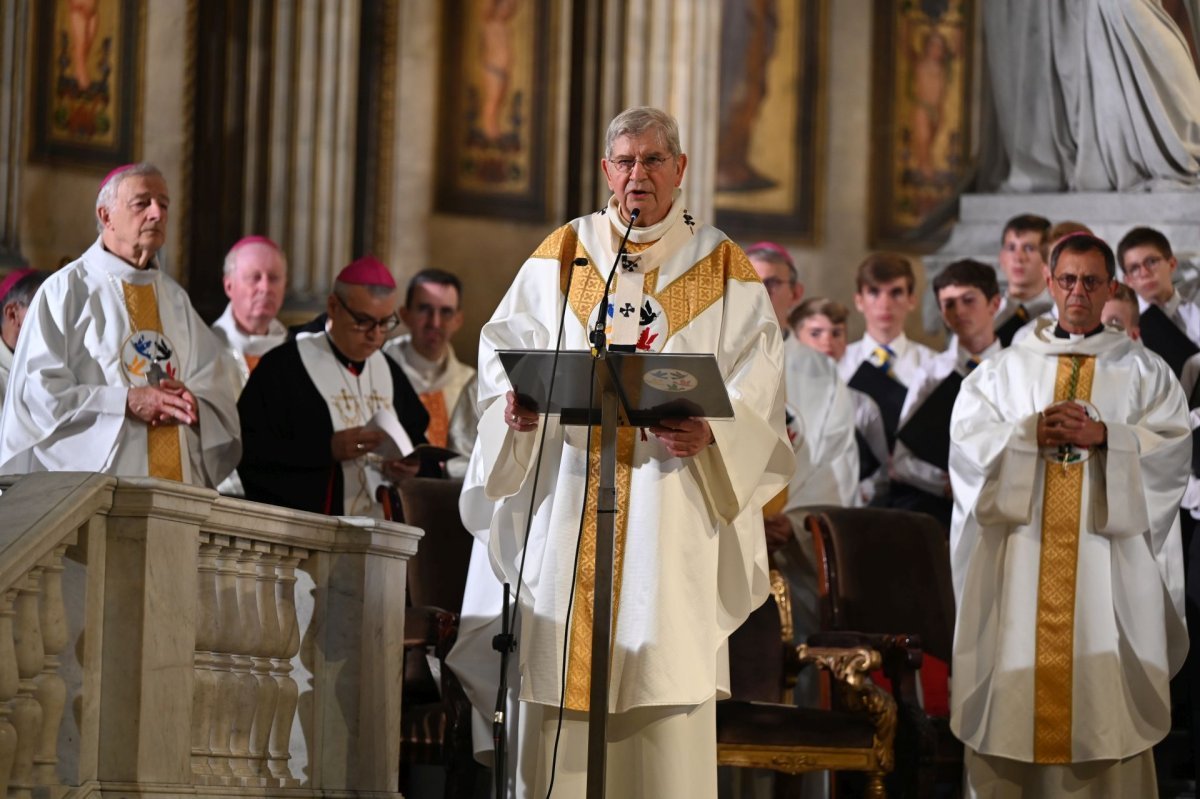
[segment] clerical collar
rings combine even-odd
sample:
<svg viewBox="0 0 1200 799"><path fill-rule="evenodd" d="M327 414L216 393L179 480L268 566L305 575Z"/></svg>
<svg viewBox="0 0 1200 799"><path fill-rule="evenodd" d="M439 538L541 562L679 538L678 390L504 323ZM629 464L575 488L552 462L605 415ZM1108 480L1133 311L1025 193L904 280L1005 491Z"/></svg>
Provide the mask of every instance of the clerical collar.
<svg viewBox="0 0 1200 799"><path fill-rule="evenodd" d="M1053 333L1055 338L1066 339L1080 338L1080 334L1072 334L1062 328L1060 324L1055 324ZM1105 325L1101 324L1094 329L1082 335L1083 339L1102 333Z"/></svg>
<svg viewBox="0 0 1200 799"><path fill-rule="evenodd" d="M354 361L340 351L333 341L331 336L326 332L325 334L331 350L335 357L339 362L356 376L363 373L365 366L365 360L361 361Z"/></svg>

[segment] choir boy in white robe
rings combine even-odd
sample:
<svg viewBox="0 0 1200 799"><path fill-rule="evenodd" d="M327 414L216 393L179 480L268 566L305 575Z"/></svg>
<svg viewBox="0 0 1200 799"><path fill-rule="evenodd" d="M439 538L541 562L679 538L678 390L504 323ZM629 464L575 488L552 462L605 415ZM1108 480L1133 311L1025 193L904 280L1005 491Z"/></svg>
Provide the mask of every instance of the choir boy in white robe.
<svg viewBox="0 0 1200 799"><path fill-rule="evenodd" d="M428 416L400 367L380 352L388 333L400 323L396 313L398 289L387 267L369 255L352 262L339 273L327 302L325 332L297 338L269 351L254 370L238 402L245 450L238 471L248 499L330 515L387 516L377 488L417 472L417 463L380 457L373 452L384 445L388 435L369 422L382 411L397 419L413 445L423 443Z"/></svg>
<svg viewBox="0 0 1200 799"><path fill-rule="evenodd" d="M999 263L1006 280L1004 300L994 320L997 335L1003 346L1009 346L1020 328L1052 308L1053 302L1044 280L1045 250L1051 225L1044 217L1031 214L1023 214L1012 218L1006 224L1002 233Z"/></svg>
<svg viewBox="0 0 1200 799"><path fill-rule="evenodd" d="M951 729L966 745L966 795L970 797L1093 797L1158 795L1151 749L1171 727L1170 678L1180 668L1188 648L1178 510L1191 455L1186 402L1178 383L1163 360L1124 334L1101 325L1102 308L1112 292L1116 258L1102 240L1081 234L1064 239L1053 250L1047 276L1059 313L1059 325L1042 324L1034 334L981 365L964 381L952 416L950 468L955 503L951 553L957 612L951 691Z"/></svg>
<svg viewBox="0 0 1200 799"><path fill-rule="evenodd" d="M398 313L409 332L389 340L383 350L402 367L429 414L430 420L426 436L429 443L442 447L448 447L469 457L475 439L458 440L453 438L452 417L468 384L473 385L474 368L458 361L450 340L463 324L461 281L456 276L443 270L430 268L420 271L408 282L404 304ZM474 404L473 392L465 401Z"/></svg>
<svg viewBox="0 0 1200 799"><path fill-rule="evenodd" d="M276 318L282 306L287 280L287 264L285 255L276 243L267 237L255 235L242 238L231 247L224 261L223 287L229 302L223 313L211 327L224 343L238 363L242 387L264 354L287 340L287 328Z"/></svg>
<svg viewBox="0 0 1200 799"><path fill-rule="evenodd" d="M900 429L892 460L889 506L933 515L948 531L950 525L952 506L949 476L946 470L949 439L949 413L962 380L985 359L1002 349L991 324L1001 299L995 272L990 266L968 259L951 263L935 277L932 286L944 323L952 335L952 346L921 367L909 388L901 414Z"/></svg>
<svg viewBox="0 0 1200 799"><path fill-rule="evenodd" d="M590 667L591 567L595 509L584 488L598 479L598 436L581 427L563 427L556 418L542 419L516 403L495 352L502 348L553 349L563 303L567 303L563 348L584 351L624 229L635 222L607 312L610 343L649 352L713 352L735 408L733 419L677 418L646 430L623 428L618 438L616 545L607 785L610 796L716 797L715 700L728 691L727 637L768 594L768 578L762 507L787 484L795 459L784 428L783 349L777 321L758 277L742 251L723 234L687 213L679 189L686 165L675 120L657 109L632 107L610 123L601 167L614 195L604 207L553 232L522 267L492 318L481 331L478 385L482 417L461 505L467 529L486 530L492 564L515 587L523 549L528 554L520 600L521 737L518 755L524 787L543 797L550 775L560 697L566 704L554 782L557 797L584 796ZM531 473L543 426L546 441L539 478ZM535 499L528 544L523 536L531 498ZM582 519L584 542L576 575L576 544ZM566 682L559 680L566 654Z"/></svg>
<svg viewBox="0 0 1200 799"><path fill-rule="evenodd" d="M28 268L11 271L0 283L0 405L2 409L12 362L12 358L29 305L38 288L48 275L43 272Z"/></svg>
<svg viewBox="0 0 1200 799"><path fill-rule="evenodd" d="M207 325L197 316L184 289L159 269L156 256L165 241L169 200L167 182L155 166L143 163L118 168L103 180L95 203L99 238L81 257L48 278L30 304L14 357L8 394L0 419L0 473L71 470L158 477L214 487L233 469L241 450L236 410L237 368Z"/></svg>
<svg viewBox="0 0 1200 799"><path fill-rule="evenodd" d="M848 388L854 414L855 440L859 464L856 494L850 506L864 506L869 504L876 493L887 487L888 444L879 407L869 395L852 388ZM788 323L797 341L826 356L835 364L839 363L848 348L846 332L848 311L841 303L825 298L811 298L804 301L789 314Z"/></svg>

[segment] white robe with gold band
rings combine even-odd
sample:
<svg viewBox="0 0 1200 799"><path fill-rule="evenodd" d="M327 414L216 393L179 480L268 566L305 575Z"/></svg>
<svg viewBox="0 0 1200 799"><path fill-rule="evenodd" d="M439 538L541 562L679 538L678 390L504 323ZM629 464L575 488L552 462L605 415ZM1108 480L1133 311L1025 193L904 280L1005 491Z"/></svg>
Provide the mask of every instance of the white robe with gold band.
<svg viewBox="0 0 1200 799"><path fill-rule="evenodd" d="M231 304L227 304L223 313L212 325L213 332L226 347L237 364L240 381L240 387L244 387L252 370L247 359L248 355L256 361L272 349L287 341L287 328L277 319L272 319L268 326L268 332L262 335L246 333L240 329L233 313Z"/></svg>
<svg viewBox="0 0 1200 799"><path fill-rule="evenodd" d="M199 423L196 427L177 426L184 482L214 487L235 468L241 453L239 420L236 405L238 386L236 366L220 342L194 310L184 289L157 268L139 270L105 250L98 239L79 259L49 277L30 306L14 356L14 368L0 422L0 473L73 470L140 476L149 475L148 425L125 414L129 388L147 385L145 342L132 325L121 283L153 289L162 336L150 338L171 353L160 363L168 374L183 382L197 399Z"/></svg>
<svg viewBox="0 0 1200 799"><path fill-rule="evenodd" d="M729 390L736 418L711 422L715 443L689 459L672 458L654 436L626 427L618 439L614 629L609 710L619 713L651 705L695 706L728 689L726 638L766 596L769 588L761 507L787 483L794 459L784 430L783 355L779 330L763 288L744 254L718 230L694 224L677 202L665 221L649 231L634 230L633 242L643 263L655 265L643 274L644 324L637 339L654 351L714 353ZM586 257L590 265L574 269L562 348L583 351L617 243L609 212L576 220L551 234L524 265L481 335L478 385L482 419L461 502L467 529L488 528L493 568L515 585L533 482L532 470L538 433L514 433L503 422L507 380L494 351L501 348L553 349L567 273L574 258ZM588 512L593 510L598 476L598 430L592 437L592 458L586 453L588 429L562 426L553 418L545 421L546 445L537 486L522 594L522 700L557 706L562 690L560 672L586 476L590 469ZM571 653L565 690L568 709L586 709L589 685L591 567L582 566L567 643ZM585 511L583 563L593 556L595 516Z"/></svg>
<svg viewBox="0 0 1200 799"><path fill-rule="evenodd" d="M1164 361L1111 328L1090 337L1054 338L1052 325L1042 324L1032 335L981 365L964 382L952 415L950 467L955 504L951 549L957 612L951 690L952 731L974 752L1029 775L1092 761L1121 761L1143 753L1165 736L1170 726L1169 678L1180 668L1187 650L1181 549L1177 511L1187 477L1191 447L1185 397ZM1107 447L1074 464L1048 463L1035 443L1039 411L1072 395L1088 402L1107 428ZM1144 774L1144 764L1134 758L1130 775Z"/></svg>

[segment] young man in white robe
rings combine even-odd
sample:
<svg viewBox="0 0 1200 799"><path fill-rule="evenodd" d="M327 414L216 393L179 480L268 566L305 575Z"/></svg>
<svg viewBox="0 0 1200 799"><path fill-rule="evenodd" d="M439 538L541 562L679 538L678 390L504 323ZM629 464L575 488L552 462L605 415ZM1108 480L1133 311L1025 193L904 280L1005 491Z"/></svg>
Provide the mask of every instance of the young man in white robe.
<svg viewBox="0 0 1200 799"><path fill-rule="evenodd" d="M426 436L430 444L453 449L468 457L475 440L455 438L467 429L451 423L467 385L473 386L474 368L459 361L450 340L463 324L461 281L454 275L443 270L430 268L418 272L409 282L399 315L409 332L388 340L383 352L397 362L405 372L429 414L430 420ZM462 402L474 404L473 391Z"/></svg>
<svg viewBox="0 0 1200 799"><path fill-rule="evenodd" d="M2 408L12 363L12 358L29 305L38 288L48 275L43 272L28 268L11 271L0 283L0 408Z"/></svg>
<svg viewBox="0 0 1200 799"><path fill-rule="evenodd" d="M242 238L231 247L224 260L223 273L223 288L229 301L223 313L212 325L213 331L224 343L238 363L242 387L248 381L250 374L264 354L287 340L287 328L276 318L282 306L287 282L287 263L285 255L275 242L264 236L253 235Z"/></svg>
<svg viewBox="0 0 1200 799"><path fill-rule="evenodd" d="M1046 275L1059 312L1058 325L1043 324L1030 336L978 367L963 383L952 415L950 467L955 504L951 551L957 613L951 684L951 728L966 746L966 795L972 797L1058 797L1155 796L1157 789L1151 748L1171 729L1170 683L1188 649L1178 509L1192 452L1186 400L1167 364L1123 333L1101 325L1102 308L1112 292L1116 258L1103 241L1081 233L1056 245Z"/></svg>
<svg viewBox="0 0 1200 799"><path fill-rule="evenodd" d="M8 395L0 419L0 473L70 470L159 477L213 487L235 467L240 453L236 367L213 333L194 310L184 289L160 270L156 256L165 241L169 200L167 184L157 167L144 163L117 168L102 182L95 206L100 237L80 258L49 277L31 303L14 356Z"/></svg>
<svg viewBox="0 0 1200 799"><path fill-rule="evenodd" d="M730 239L686 213L679 189L686 165L674 119L655 108L632 108L617 116L609 126L602 168L614 195L605 207L554 231L527 261L481 334L478 384L482 417L461 505L465 525L486 537L495 573L516 587L523 549L528 556L520 593L521 732L517 755L521 796L544 796L553 769L555 796L583 797L589 708L595 495L599 437L580 426L568 427L518 406L495 351L502 348L553 349L565 301L564 350L585 350L621 238L631 220L627 266L615 278L608 311L630 308L631 314L610 313L609 342L647 352L714 353L736 414L733 419L676 418L649 429L622 428L618 437L615 584L609 708L607 767L608 796L716 797L715 700L728 691L727 637L769 593L762 506L787 484L795 459L784 428L783 349L778 323L749 260ZM560 699L566 705L556 763L553 756ZM542 432L546 440L539 476L532 471ZM524 531L531 497L535 499L528 543ZM584 541L576 574L576 543L582 525Z"/></svg>
<svg viewBox="0 0 1200 799"><path fill-rule="evenodd" d="M900 416L900 430L892 458L889 499L890 507L926 513L935 517L948 530L950 525L952 506L949 476L945 459L949 433L949 414L942 415L952 404L961 381L985 359L999 353L1001 345L993 329L992 320L1001 300L995 272L990 266L969 259L954 262L937 274L932 286L944 323L952 335L952 346L921 367L909 387ZM910 436L923 456L917 454L906 442ZM927 400L936 395L935 403L922 415Z"/></svg>
<svg viewBox="0 0 1200 799"><path fill-rule="evenodd" d="M1050 221L1035 214L1022 214L1008 220L1002 232L999 260L1000 269L1005 277L1004 299L994 319L996 333L1003 347L1010 346L1019 330L1037 317L1051 310L1053 302L1044 278L1046 244L1051 228Z"/></svg>

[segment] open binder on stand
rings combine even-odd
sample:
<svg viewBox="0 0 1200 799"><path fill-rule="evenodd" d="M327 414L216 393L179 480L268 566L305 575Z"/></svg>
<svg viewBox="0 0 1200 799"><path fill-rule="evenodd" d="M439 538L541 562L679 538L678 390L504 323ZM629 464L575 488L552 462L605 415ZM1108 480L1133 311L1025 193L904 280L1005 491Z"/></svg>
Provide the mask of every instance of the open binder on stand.
<svg viewBox="0 0 1200 799"><path fill-rule="evenodd" d="M650 427L670 418L695 417L710 419L733 418L732 406L714 355L678 353L601 352L598 357L587 351L510 350L496 351L522 408L559 416L562 425L601 425L600 483L597 506L596 552L589 721L587 799L603 799L604 786L612 608L614 522L616 517L616 440L618 427Z"/></svg>

